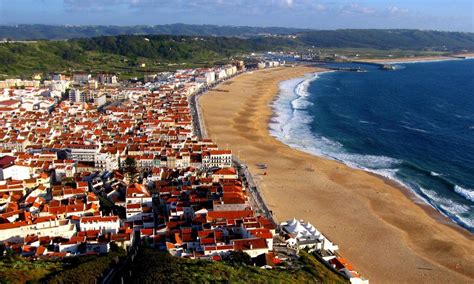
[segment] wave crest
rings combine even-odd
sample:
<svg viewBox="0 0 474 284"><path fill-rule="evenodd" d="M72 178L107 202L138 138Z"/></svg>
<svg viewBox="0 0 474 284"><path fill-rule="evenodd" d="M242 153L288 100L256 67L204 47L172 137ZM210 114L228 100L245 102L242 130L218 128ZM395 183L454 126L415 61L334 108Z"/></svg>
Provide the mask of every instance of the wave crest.
<svg viewBox="0 0 474 284"><path fill-rule="evenodd" d="M454 191L465 198L473 202L474 202L474 190L469 189L461 187L462 186L456 185L454 187Z"/></svg>
<svg viewBox="0 0 474 284"><path fill-rule="evenodd" d="M279 95L272 104L275 116L269 124L269 130L271 135L287 145L310 154L339 161L351 167L371 172L392 180L409 189L425 202L470 231L473 229L472 206L464 202L474 202L474 191L457 186L455 188L456 193L464 197L467 201L463 202L444 197L436 191L423 188L419 185L406 180L398 172L407 167L413 170L438 179L448 187L452 188L454 184L444 179L442 175L425 169L420 169L415 165L390 157L379 155L366 155L348 152L343 144L313 132L311 125L314 119L307 109L310 103L309 98L312 94L308 90L310 83L321 77L321 73L317 75L308 75L304 77L281 82ZM415 129L410 130L424 132L427 130Z"/></svg>

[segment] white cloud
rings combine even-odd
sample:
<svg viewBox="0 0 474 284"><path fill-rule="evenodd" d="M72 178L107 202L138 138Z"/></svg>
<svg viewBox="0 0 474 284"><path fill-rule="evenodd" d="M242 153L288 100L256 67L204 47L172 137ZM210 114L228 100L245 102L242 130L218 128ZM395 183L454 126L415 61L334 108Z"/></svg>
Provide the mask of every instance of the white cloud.
<svg viewBox="0 0 474 284"><path fill-rule="evenodd" d="M341 7L340 12L343 14L361 14L365 15L374 14L378 11L377 10L371 7L365 6L360 5L356 3L350 3L352 4L345 5Z"/></svg>
<svg viewBox="0 0 474 284"><path fill-rule="evenodd" d="M400 7L394 6L389 6L387 9L387 11L390 15L395 16L404 15L408 13L409 12L408 9L398 8Z"/></svg>
<svg viewBox="0 0 474 284"><path fill-rule="evenodd" d="M289 7L292 7L294 3L294 1L292 0L284 0L285 4Z"/></svg>

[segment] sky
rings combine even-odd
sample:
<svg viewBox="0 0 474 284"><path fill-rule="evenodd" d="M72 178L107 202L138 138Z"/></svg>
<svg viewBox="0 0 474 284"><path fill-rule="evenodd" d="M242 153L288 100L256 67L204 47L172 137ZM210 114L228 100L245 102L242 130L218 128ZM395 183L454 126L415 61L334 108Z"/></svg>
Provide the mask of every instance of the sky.
<svg viewBox="0 0 474 284"><path fill-rule="evenodd" d="M322 29L355 28L404 28L474 32L474 0L355 0L351 1L343 0L328 1L324 0L0 0L0 24L5 25L28 24L81 25L154 25L178 23L195 24L207 24L241 26L271 26Z"/></svg>

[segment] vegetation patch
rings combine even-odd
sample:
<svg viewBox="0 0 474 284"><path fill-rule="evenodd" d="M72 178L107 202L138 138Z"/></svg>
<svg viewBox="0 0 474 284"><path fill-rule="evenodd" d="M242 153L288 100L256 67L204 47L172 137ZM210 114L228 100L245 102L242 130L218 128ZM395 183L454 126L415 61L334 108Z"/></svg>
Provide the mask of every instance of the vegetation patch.
<svg viewBox="0 0 474 284"><path fill-rule="evenodd" d="M238 253L234 253L231 257L218 262L214 262L199 260L193 260L174 257L165 252L161 252L148 248L141 248L138 253L134 262L125 269L124 274L124 281L127 283L189 283L191 278L193 283L213 283L217 282L248 283L348 283L345 279L334 273L321 264L312 256L303 251L295 266L290 267L288 266L277 267L271 270L262 269L248 264L248 259Z"/></svg>
<svg viewBox="0 0 474 284"><path fill-rule="evenodd" d="M69 257L61 259L45 259L31 260L27 258L19 256L7 256L0 258L0 283L10 283L14 284L19 283L98 283L100 279L104 277L111 267L118 263L121 258L125 257L125 250L112 245L110 254L104 255L93 255L73 257Z"/></svg>

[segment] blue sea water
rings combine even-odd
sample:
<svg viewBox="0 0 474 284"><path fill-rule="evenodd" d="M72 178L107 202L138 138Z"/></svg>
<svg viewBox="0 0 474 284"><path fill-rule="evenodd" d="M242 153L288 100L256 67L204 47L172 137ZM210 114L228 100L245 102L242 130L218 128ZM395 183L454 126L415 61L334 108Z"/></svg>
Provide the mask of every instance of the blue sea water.
<svg viewBox="0 0 474 284"><path fill-rule="evenodd" d="M270 124L270 133L281 141L291 146L313 154L339 160L350 166L373 172L397 181L410 189L421 199L469 231L474 233L474 60L455 60L427 63L398 63L395 71L384 71L370 65L359 65L368 72L356 72L340 71L323 73L285 81L280 84L280 94L273 104L276 117Z"/></svg>

